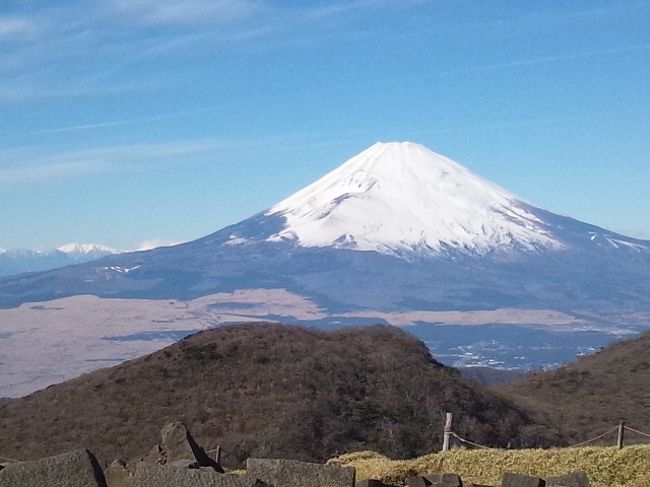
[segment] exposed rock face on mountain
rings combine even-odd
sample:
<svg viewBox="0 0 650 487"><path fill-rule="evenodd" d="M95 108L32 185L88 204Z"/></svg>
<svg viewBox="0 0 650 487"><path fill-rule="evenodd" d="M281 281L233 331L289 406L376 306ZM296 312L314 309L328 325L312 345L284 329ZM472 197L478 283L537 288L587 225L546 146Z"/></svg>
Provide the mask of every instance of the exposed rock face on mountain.
<svg viewBox="0 0 650 487"><path fill-rule="evenodd" d="M400 457L410 457L440 448L445 412L455 411L457 432L487 445L504 446L513 439L527 445L545 444L550 435L546 428L533 425L514 405L460 378L456 372L433 361L424 344L394 327L363 327L327 332L270 324L233 325L200 333L155 353L112 368L99 370L16 400L0 409L0 435L3 439L3 454L22 459L37 458L53 451L65 451L82 443L103 458L138 458L159 440L160 426L175 419L191 425L197 442L209 450L221 444L225 465L241 464L248 456L290 458L318 462L333 456L336 452L371 449Z"/></svg>
<svg viewBox="0 0 650 487"><path fill-rule="evenodd" d="M650 356L650 332L638 338L614 344L593 355L555 370L528 375L519 380L495 387L523 406L541 421L555 424L562 436L578 441L589 439L614 427L622 420L635 429L650 433ZM636 442L648 442L648 438L630 431L627 437ZM614 432L603 440L606 444L615 445L616 433Z"/></svg>

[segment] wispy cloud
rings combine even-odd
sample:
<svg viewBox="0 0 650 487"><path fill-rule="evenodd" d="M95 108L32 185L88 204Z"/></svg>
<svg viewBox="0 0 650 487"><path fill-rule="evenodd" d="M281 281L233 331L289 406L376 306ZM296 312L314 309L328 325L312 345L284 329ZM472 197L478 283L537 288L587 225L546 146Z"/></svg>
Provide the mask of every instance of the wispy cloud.
<svg viewBox="0 0 650 487"><path fill-rule="evenodd" d="M27 132L23 132L4 135L0 135L0 140L51 134L74 132L133 125L185 117L214 110L218 107L204 107L191 110L169 113L156 116L94 123L59 127Z"/></svg>
<svg viewBox="0 0 650 487"><path fill-rule="evenodd" d="M554 56L548 56L483 65L472 67L461 68L437 73L439 75L456 74L480 71L486 71L545 64L582 59L592 58L613 55L628 52L650 50L650 43L644 43L597 50L572 53L561 54Z"/></svg>
<svg viewBox="0 0 650 487"><path fill-rule="evenodd" d="M72 161L68 162L59 162L25 167L0 169L0 188L10 186L26 184L44 181L54 181L104 173L111 169L106 164L96 161Z"/></svg>
<svg viewBox="0 0 650 487"><path fill-rule="evenodd" d="M35 34L37 30L36 24L32 21L28 19L16 17L0 17L0 41L7 40L19 40L28 38Z"/></svg>
<svg viewBox="0 0 650 487"><path fill-rule="evenodd" d="M125 145L105 147L93 149L68 151L44 155L29 150L0 152L0 163L3 167L0 171L0 188L9 188L27 184L46 183L104 174L149 170L164 163L190 164L193 157L213 153L217 150L229 146L228 142L201 139L199 140L183 140L161 143Z"/></svg>
<svg viewBox="0 0 650 487"><path fill-rule="evenodd" d="M110 0L105 7L106 12L116 15L125 20L137 23L166 24L201 24L219 22L228 22L239 21L252 15L261 13L264 9L260 2L252 2L248 0L195 0L173 1L147 0Z"/></svg>

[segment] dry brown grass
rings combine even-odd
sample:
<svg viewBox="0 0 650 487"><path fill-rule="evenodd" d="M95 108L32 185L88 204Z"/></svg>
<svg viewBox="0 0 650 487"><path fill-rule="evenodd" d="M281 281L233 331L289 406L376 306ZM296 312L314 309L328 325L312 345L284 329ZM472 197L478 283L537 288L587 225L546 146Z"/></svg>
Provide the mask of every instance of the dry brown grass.
<svg viewBox="0 0 650 487"><path fill-rule="evenodd" d="M326 332L298 327L257 323L229 326L199 333L155 353L111 368L99 370L48 388L0 407L0 451L3 455L26 460L84 447L108 462L117 457L136 458L147 452L160 438L160 426L172 421L185 421L201 445L209 449L222 445L225 466L239 466L250 456L286 458L320 462L341 452L371 449L398 459L430 452L441 440L445 411L455 411L458 433L493 447L529 436L531 445L548 430L534 426L526 415L496 394L460 379L456 372L435 362L422 342L394 327L365 327Z"/></svg>
<svg viewBox="0 0 650 487"><path fill-rule="evenodd" d="M553 476L576 470L583 470L589 475L592 487L650 487L650 446L633 446L620 450L614 447L599 447L514 450L454 450L444 453L434 453L410 460L390 460L386 457L372 452L360 452L343 455L329 461L357 468L357 479L374 478L390 483L404 484L406 478L410 476L437 473L457 473L466 481L497 485L505 471L540 476Z"/></svg>
<svg viewBox="0 0 650 487"><path fill-rule="evenodd" d="M517 404L527 409L539 422L552 425L558 429L559 434L569 445L586 440L611 428L622 420L632 427L642 431L650 431L650 355L650 331L637 338L610 346L591 356L585 357L576 362L554 370L528 375L514 382L498 386L494 389L504 394ZM643 437L630 432L628 437L636 443L643 442ZM555 446L565 446L560 443Z"/></svg>

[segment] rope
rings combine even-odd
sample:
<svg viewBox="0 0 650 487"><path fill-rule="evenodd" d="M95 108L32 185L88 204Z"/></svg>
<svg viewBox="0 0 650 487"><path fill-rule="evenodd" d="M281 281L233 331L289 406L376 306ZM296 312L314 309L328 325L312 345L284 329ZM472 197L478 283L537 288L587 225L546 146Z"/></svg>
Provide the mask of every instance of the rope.
<svg viewBox="0 0 650 487"><path fill-rule="evenodd" d="M457 439L462 442L478 448L487 449L492 449L494 448L490 447L483 445L478 444L466 439L461 437L457 434L451 430L450 434Z"/></svg>
<svg viewBox="0 0 650 487"><path fill-rule="evenodd" d="M630 427L626 426L624 426L624 428L635 433L642 435L650 438L650 434L648 434Z"/></svg>
<svg viewBox="0 0 650 487"><path fill-rule="evenodd" d="M576 447L584 445L590 443L603 437L615 431L620 427L617 426L593 438L573 445L569 445L569 447Z"/></svg>
<svg viewBox="0 0 650 487"><path fill-rule="evenodd" d="M5 460L14 463L21 463L21 460L17 460L12 458L0 456L0 460Z"/></svg>
<svg viewBox="0 0 650 487"><path fill-rule="evenodd" d="M460 436L451 428L445 426L444 433L449 434L461 442L478 448L485 449L496 449L494 448L479 444L466 439ZM616 426L595 437L579 443L572 445L568 445L569 448L582 446L593 442L602 438L619 429L619 426ZM650 434L637 430L628 426L624 426L624 428L630 431L641 435L650 438Z"/></svg>

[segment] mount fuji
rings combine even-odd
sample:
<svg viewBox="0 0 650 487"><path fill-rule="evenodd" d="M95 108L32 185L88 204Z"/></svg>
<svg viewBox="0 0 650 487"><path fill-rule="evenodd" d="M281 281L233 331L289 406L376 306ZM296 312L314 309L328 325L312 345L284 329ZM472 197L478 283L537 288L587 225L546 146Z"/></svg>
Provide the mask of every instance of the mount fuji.
<svg viewBox="0 0 650 487"><path fill-rule="evenodd" d="M458 164L419 145L411 143L377 143L313 184L271 208L265 215L285 218L286 224L281 231L269 237L269 241L293 240L302 247L329 247L373 251L398 257L435 256L453 251L479 256L491 253L504 253L514 250L531 251L545 249L562 249L562 245L524 203L508 192L474 174Z"/></svg>
<svg viewBox="0 0 650 487"><path fill-rule="evenodd" d="M28 335L19 333L38 322L42 347L64 336L80 349L71 354L74 370L60 370L56 377L19 374L4 385L4 395L14 395L104 364L109 359L117 362L162 347L190 331L235 321L270 320L326 327L379 322L405 326L425 341L440 359L455 364L524 368L555 365L591 351L615 338L650 327L650 242L629 237L535 207L458 164L413 142L377 143L296 194L247 219L192 242L147 251L107 256L99 260L45 272L0 278L0 358L0 362L23 359L23 368L35 368L24 362Z"/></svg>

